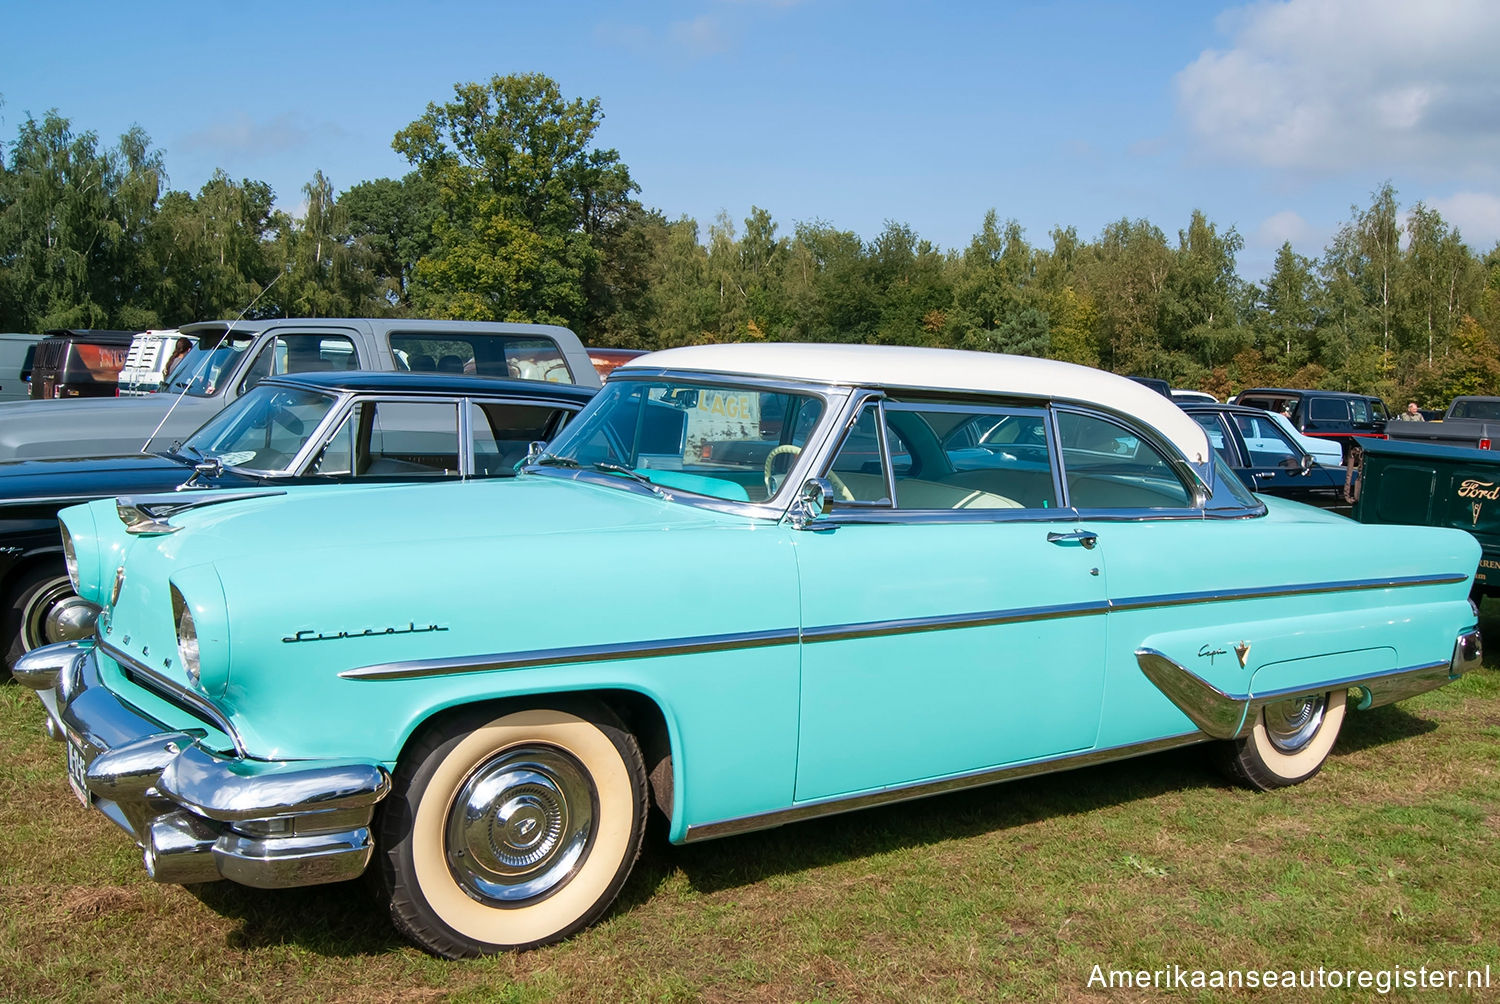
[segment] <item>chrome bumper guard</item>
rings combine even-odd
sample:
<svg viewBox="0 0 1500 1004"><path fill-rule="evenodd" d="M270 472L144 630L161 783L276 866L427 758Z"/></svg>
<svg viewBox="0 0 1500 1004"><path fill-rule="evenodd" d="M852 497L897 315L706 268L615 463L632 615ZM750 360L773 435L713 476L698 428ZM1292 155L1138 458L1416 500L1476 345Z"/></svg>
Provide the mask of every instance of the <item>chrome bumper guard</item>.
<svg viewBox="0 0 1500 1004"><path fill-rule="evenodd" d="M143 849L147 873L161 883L192 883L227 879L258 888L281 888L342 881L359 876L374 853L370 826L375 805L390 792L390 778L380 765L258 760L218 754L201 746L193 732L169 730L119 699L101 683L92 644L67 642L38 648L19 659L12 671L17 682L36 690L48 714L47 734L69 744L70 776L80 797L129 833Z"/></svg>
<svg viewBox="0 0 1500 1004"><path fill-rule="evenodd" d="M1482 664L1482 646L1477 626L1458 634L1450 663L1435 663L1378 674L1325 681L1314 684L1262 694L1228 695L1159 651L1143 648L1135 653L1140 670L1204 733L1216 739L1234 739L1250 734L1261 711L1268 705L1294 698L1341 689L1350 690L1350 707L1361 710L1392 703L1442 686Z"/></svg>

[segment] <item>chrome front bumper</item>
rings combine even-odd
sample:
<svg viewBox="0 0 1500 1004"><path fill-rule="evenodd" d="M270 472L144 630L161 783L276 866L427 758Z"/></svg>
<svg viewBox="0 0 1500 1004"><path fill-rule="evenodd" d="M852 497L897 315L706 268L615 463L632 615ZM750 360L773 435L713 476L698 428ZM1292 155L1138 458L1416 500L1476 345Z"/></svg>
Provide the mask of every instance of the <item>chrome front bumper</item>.
<svg viewBox="0 0 1500 1004"><path fill-rule="evenodd" d="M1449 663L1439 662L1373 675L1312 682L1305 686L1261 694L1227 694L1160 652L1145 647L1135 653L1140 670L1204 733L1216 739L1235 739L1250 733L1262 708L1289 699L1342 689L1350 690L1349 707L1360 710L1392 703L1444 685L1482 664L1481 634L1476 626L1458 634Z"/></svg>
<svg viewBox="0 0 1500 1004"><path fill-rule="evenodd" d="M81 800L107 815L143 848L145 868L155 880L168 883L192 883L227 879L263 889L339 882L358 876L374 853L370 826L375 806L390 790L389 774L379 765L263 760L217 753L202 746L192 730L171 730L121 700L102 683L92 644L68 642L36 649L18 660L12 671L16 681L37 691L48 715L47 734L68 744L70 780Z"/></svg>

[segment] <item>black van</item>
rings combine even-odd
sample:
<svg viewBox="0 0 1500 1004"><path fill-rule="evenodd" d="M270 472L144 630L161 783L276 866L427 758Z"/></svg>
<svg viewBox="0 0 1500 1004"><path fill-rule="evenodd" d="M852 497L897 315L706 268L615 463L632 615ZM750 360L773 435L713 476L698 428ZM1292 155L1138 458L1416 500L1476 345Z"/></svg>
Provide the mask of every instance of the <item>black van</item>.
<svg viewBox="0 0 1500 1004"><path fill-rule="evenodd" d="M37 343L31 378L30 398L37 399L116 396L119 372L123 366L135 332L100 329L54 329Z"/></svg>
<svg viewBox="0 0 1500 1004"><path fill-rule="evenodd" d="M1385 428L1389 415L1381 399L1374 396L1335 391L1265 388L1255 388L1241 392L1235 399L1236 404L1284 413L1296 428L1305 435L1337 441L1343 446L1346 462L1352 439L1359 437L1385 438Z"/></svg>

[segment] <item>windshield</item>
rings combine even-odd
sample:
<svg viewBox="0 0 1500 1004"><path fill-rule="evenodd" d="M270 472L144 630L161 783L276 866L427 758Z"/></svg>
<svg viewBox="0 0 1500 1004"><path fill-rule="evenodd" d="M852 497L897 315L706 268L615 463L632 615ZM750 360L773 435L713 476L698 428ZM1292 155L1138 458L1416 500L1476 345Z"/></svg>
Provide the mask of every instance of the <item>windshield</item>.
<svg viewBox="0 0 1500 1004"><path fill-rule="evenodd" d="M665 380L630 380L607 384L591 404L550 446L541 463L618 473L625 480L644 479L655 485L731 501L764 502L775 494L823 413L823 401L810 395L709 383Z"/></svg>
<svg viewBox="0 0 1500 1004"><path fill-rule="evenodd" d="M210 397L223 386L223 382L233 371L238 361L254 340L253 333L232 332L219 334L205 333L194 347L171 368L168 381L161 389L174 394L186 393L196 397Z"/></svg>
<svg viewBox="0 0 1500 1004"><path fill-rule="evenodd" d="M262 385L250 391L195 432L183 443L181 450L190 460L217 459L225 466L270 473L284 472L338 400L335 396L307 389Z"/></svg>

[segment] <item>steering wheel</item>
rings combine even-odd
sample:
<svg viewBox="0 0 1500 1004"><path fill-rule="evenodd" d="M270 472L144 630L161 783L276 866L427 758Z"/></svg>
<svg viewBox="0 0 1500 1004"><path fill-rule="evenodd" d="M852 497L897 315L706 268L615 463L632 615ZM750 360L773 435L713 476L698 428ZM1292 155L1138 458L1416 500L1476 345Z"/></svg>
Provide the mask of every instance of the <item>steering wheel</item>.
<svg viewBox="0 0 1500 1004"><path fill-rule="evenodd" d="M768 498L775 495L779 486L772 472L775 459L783 455L797 456L802 452L802 447L791 444L785 444L774 447L768 454L764 466L764 478ZM852 502L856 499L846 484L836 473L829 471L827 475L829 481L836 488L842 501Z"/></svg>

